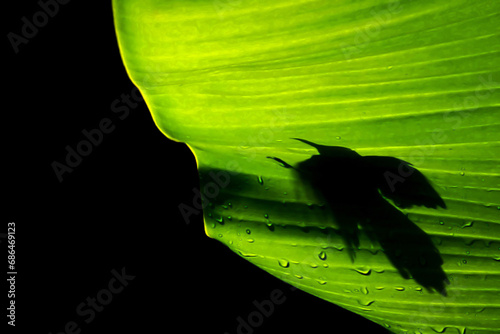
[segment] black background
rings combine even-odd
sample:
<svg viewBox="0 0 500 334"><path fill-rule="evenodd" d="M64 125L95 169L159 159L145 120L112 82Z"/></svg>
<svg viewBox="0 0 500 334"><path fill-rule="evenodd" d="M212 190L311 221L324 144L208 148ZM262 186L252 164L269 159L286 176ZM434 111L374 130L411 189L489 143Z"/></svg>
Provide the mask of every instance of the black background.
<svg viewBox="0 0 500 334"><path fill-rule="evenodd" d="M190 225L185 223L178 209L180 203L191 203L198 180L195 159L187 146L169 140L157 129L145 104L141 103L122 121L111 110L111 103L123 94L130 94L133 88L121 60L116 40L110 2L73 1L59 7L59 12L15 53L6 35L11 31L20 35L23 15L30 20L41 9L35 0L12 5L4 12L5 82L2 109L6 119L3 123L3 166L4 194L2 232L6 230L8 220L17 223L16 332L59 333L69 321L75 321L83 333L115 333L130 332L237 333L237 317L245 318L256 309L251 302L266 300L274 289L282 290L286 299L253 333L351 332L386 333L385 329L334 305L300 291L291 291L289 286L247 262L216 241L205 236L201 215L192 217ZM55 161L64 162L67 144L74 148L83 139L82 130L95 129L103 118L111 119L115 127L91 153L60 183L50 165ZM88 324L75 312L78 305L108 286L112 269L120 270L136 277ZM6 293L2 292L3 305L7 305Z"/></svg>

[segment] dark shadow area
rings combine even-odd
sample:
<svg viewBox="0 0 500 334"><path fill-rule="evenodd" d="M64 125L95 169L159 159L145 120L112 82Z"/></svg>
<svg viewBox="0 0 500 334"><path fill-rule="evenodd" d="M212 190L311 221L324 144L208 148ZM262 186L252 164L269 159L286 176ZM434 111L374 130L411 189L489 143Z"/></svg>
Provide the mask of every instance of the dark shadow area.
<svg viewBox="0 0 500 334"><path fill-rule="evenodd" d="M323 198L333 214L352 260L355 258L355 251L359 246L359 234L361 229L374 242L378 242L389 260L405 279L412 278L430 291L435 290L446 296L445 283L450 284L441 266L443 261L439 252L428 235L409 219L399 208L406 208L416 205L431 208L446 207L444 202L422 173L405 161L393 157L375 156L362 156L350 149L343 147L318 145L302 139L294 138L317 149L319 154L292 166L277 157L268 157L280 163L281 167L294 169L301 182L310 186L319 198ZM393 201L393 205L388 200Z"/></svg>

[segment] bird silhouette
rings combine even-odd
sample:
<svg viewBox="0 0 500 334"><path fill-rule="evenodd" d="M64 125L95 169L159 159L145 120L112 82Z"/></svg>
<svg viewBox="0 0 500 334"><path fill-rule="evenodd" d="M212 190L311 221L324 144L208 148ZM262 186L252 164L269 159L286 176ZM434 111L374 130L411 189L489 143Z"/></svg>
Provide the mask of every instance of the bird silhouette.
<svg viewBox="0 0 500 334"><path fill-rule="evenodd" d="M355 251L359 246L359 237L360 229L374 242L378 242L388 259L404 278L408 279L412 278L429 291L435 290L446 296L445 284L449 282L442 268L443 261L439 252L428 235L408 218L400 209L408 208L415 205L431 208L446 208L445 203L422 173L407 162L393 157L381 156L362 156L347 147L319 145L303 139L293 138L315 148L320 153L293 166L276 157L267 157L279 162L283 168L292 168L296 173L301 183L310 186L318 197L324 199L338 225L339 233L346 245L353 262L355 258Z"/></svg>

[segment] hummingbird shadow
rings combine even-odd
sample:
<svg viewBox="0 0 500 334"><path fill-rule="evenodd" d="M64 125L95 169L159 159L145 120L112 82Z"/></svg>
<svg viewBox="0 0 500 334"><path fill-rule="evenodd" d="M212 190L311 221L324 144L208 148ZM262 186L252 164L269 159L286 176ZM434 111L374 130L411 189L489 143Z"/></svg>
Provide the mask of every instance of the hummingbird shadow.
<svg viewBox="0 0 500 334"><path fill-rule="evenodd" d="M435 290L446 296L445 284L449 282L442 268L443 261L439 251L434 245L430 237L404 214L400 209L416 206L424 206L428 208L446 208L444 201L434 189L424 175L407 162L393 157L379 156L362 156L350 149L344 147L320 145L298 138L292 138L316 148L319 154L312 157L293 166L276 157L268 157L280 163L281 167L293 169L302 183L311 187L317 197L324 199L338 225L340 235L344 241L353 262L355 258L355 251L359 246L359 234L361 230L374 242L378 242L391 263L406 280L412 278L429 291Z"/></svg>

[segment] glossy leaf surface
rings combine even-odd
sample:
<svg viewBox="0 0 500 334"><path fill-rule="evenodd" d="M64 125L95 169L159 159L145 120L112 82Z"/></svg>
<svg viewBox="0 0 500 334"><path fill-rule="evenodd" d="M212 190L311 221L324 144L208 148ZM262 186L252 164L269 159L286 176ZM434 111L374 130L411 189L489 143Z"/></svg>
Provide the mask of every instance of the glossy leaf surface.
<svg viewBox="0 0 500 334"><path fill-rule="evenodd" d="M216 0L114 0L113 4L118 41L127 71L144 96L159 129L171 139L187 143L196 157L201 180L201 195L183 208L187 220L201 208L200 198L204 196L203 213L206 232L255 265L301 289L357 313L397 333L493 333L500 327L500 1L308 1ZM401 263L400 258L418 260L423 268L435 268L425 274L433 283L415 277L417 264ZM334 157L326 158L314 145L326 145ZM425 246L426 251L419 257L411 252ZM416 170L411 182L408 165ZM449 283L437 274L442 268ZM434 205L429 204L427 195L434 196ZM342 154L351 150L349 159ZM382 177L382 183L373 180Z"/></svg>

